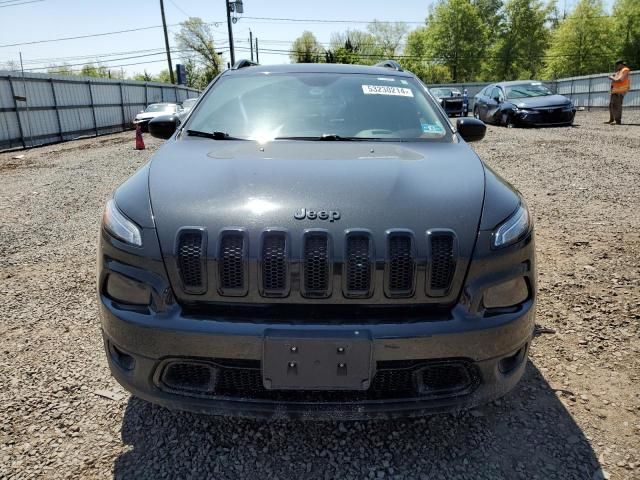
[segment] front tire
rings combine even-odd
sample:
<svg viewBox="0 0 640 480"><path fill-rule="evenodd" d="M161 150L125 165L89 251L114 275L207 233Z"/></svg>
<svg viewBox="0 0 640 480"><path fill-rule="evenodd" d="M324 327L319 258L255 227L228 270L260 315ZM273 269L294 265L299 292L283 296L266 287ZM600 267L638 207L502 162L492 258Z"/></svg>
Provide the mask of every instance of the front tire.
<svg viewBox="0 0 640 480"><path fill-rule="evenodd" d="M516 125L514 125L512 115L507 112L506 112L502 114L501 121L502 125L503 125L508 128L512 128Z"/></svg>
<svg viewBox="0 0 640 480"><path fill-rule="evenodd" d="M477 107L474 107L473 112L473 117L480 120L480 117L479 112Z"/></svg>

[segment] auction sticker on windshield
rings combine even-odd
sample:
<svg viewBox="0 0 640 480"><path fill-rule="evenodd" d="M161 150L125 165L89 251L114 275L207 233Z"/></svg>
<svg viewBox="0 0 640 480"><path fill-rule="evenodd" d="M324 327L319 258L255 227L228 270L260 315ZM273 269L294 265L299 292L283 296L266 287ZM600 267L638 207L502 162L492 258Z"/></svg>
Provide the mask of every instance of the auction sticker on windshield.
<svg viewBox="0 0 640 480"><path fill-rule="evenodd" d="M393 86L369 85L362 85L362 89L364 94L391 95L395 96L412 97L414 96L412 90L409 88L397 87Z"/></svg>

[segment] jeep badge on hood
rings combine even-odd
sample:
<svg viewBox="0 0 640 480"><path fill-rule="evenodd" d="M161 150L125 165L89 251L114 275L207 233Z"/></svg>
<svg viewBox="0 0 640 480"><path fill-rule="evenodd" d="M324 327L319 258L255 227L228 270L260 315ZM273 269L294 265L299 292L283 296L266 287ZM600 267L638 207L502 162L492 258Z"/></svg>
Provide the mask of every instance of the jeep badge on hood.
<svg viewBox="0 0 640 480"><path fill-rule="evenodd" d="M306 219L313 220L317 219L322 220L328 220L331 222L333 222L340 219L340 212L336 210L329 210L331 211L323 210L317 211L301 208L294 213L294 218L300 220Z"/></svg>

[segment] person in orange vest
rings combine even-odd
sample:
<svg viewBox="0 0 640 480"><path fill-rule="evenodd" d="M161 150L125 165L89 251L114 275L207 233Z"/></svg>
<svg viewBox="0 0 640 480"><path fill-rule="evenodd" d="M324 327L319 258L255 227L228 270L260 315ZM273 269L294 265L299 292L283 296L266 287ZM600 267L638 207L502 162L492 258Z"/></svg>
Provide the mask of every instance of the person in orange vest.
<svg viewBox="0 0 640 480"><path fill-rule="evenodd" d="M631 81L630 76L630 69L626 64L624 60L620 59L616 61L615 66L616 72L608 77L611 81L611 91L609 107L610 118L608 122L604 123L621 125L622 109L624 96L630 89L630 85Z"/></svg>

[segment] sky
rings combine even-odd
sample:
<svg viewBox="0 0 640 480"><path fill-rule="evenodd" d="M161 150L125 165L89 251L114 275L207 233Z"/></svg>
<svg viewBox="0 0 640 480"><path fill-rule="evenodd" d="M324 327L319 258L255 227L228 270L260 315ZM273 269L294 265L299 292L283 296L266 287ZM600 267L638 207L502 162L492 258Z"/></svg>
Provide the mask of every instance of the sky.
<svg viewBox="0 0 640 480"><path fill-rule="evenodd" d="M85 62L100 60L102 65L115 69L123 69L127 76L144 71L154 74L167 67L160 13L159 0L111 0L106 2L91 0L0 0L0 66L11 60L18 62L21 51L26 71L43 72L48 65L66 63L79 70ZM312 0L244 0L244 13L233 27L235 43L236 60L250 57L248 36L250 31L259 39L260 63L265 64L289 63L288 50L293 40L305 30L311 30L320 42L327 46L332 33L349 29L365 29L367 23L375 19L386 21L405 21L413 29L423 23L430 6L436 0L408 0L391 2L387 0ZM229 62L225 0L164 0L171 46L175 46L174 34L179 31L179 23L192 16L211 22L216 48L225 51L224 59ZM32 44L23 43L134 29L144 28L144 30L70 40ZM557 5L570 7L577 0L559 0ZM180 54L172 54L173 63L180 63ZM609 7L613 0L605 0L605 6ZM293 19L305 21L279 20L274 19Z"/></svg>

